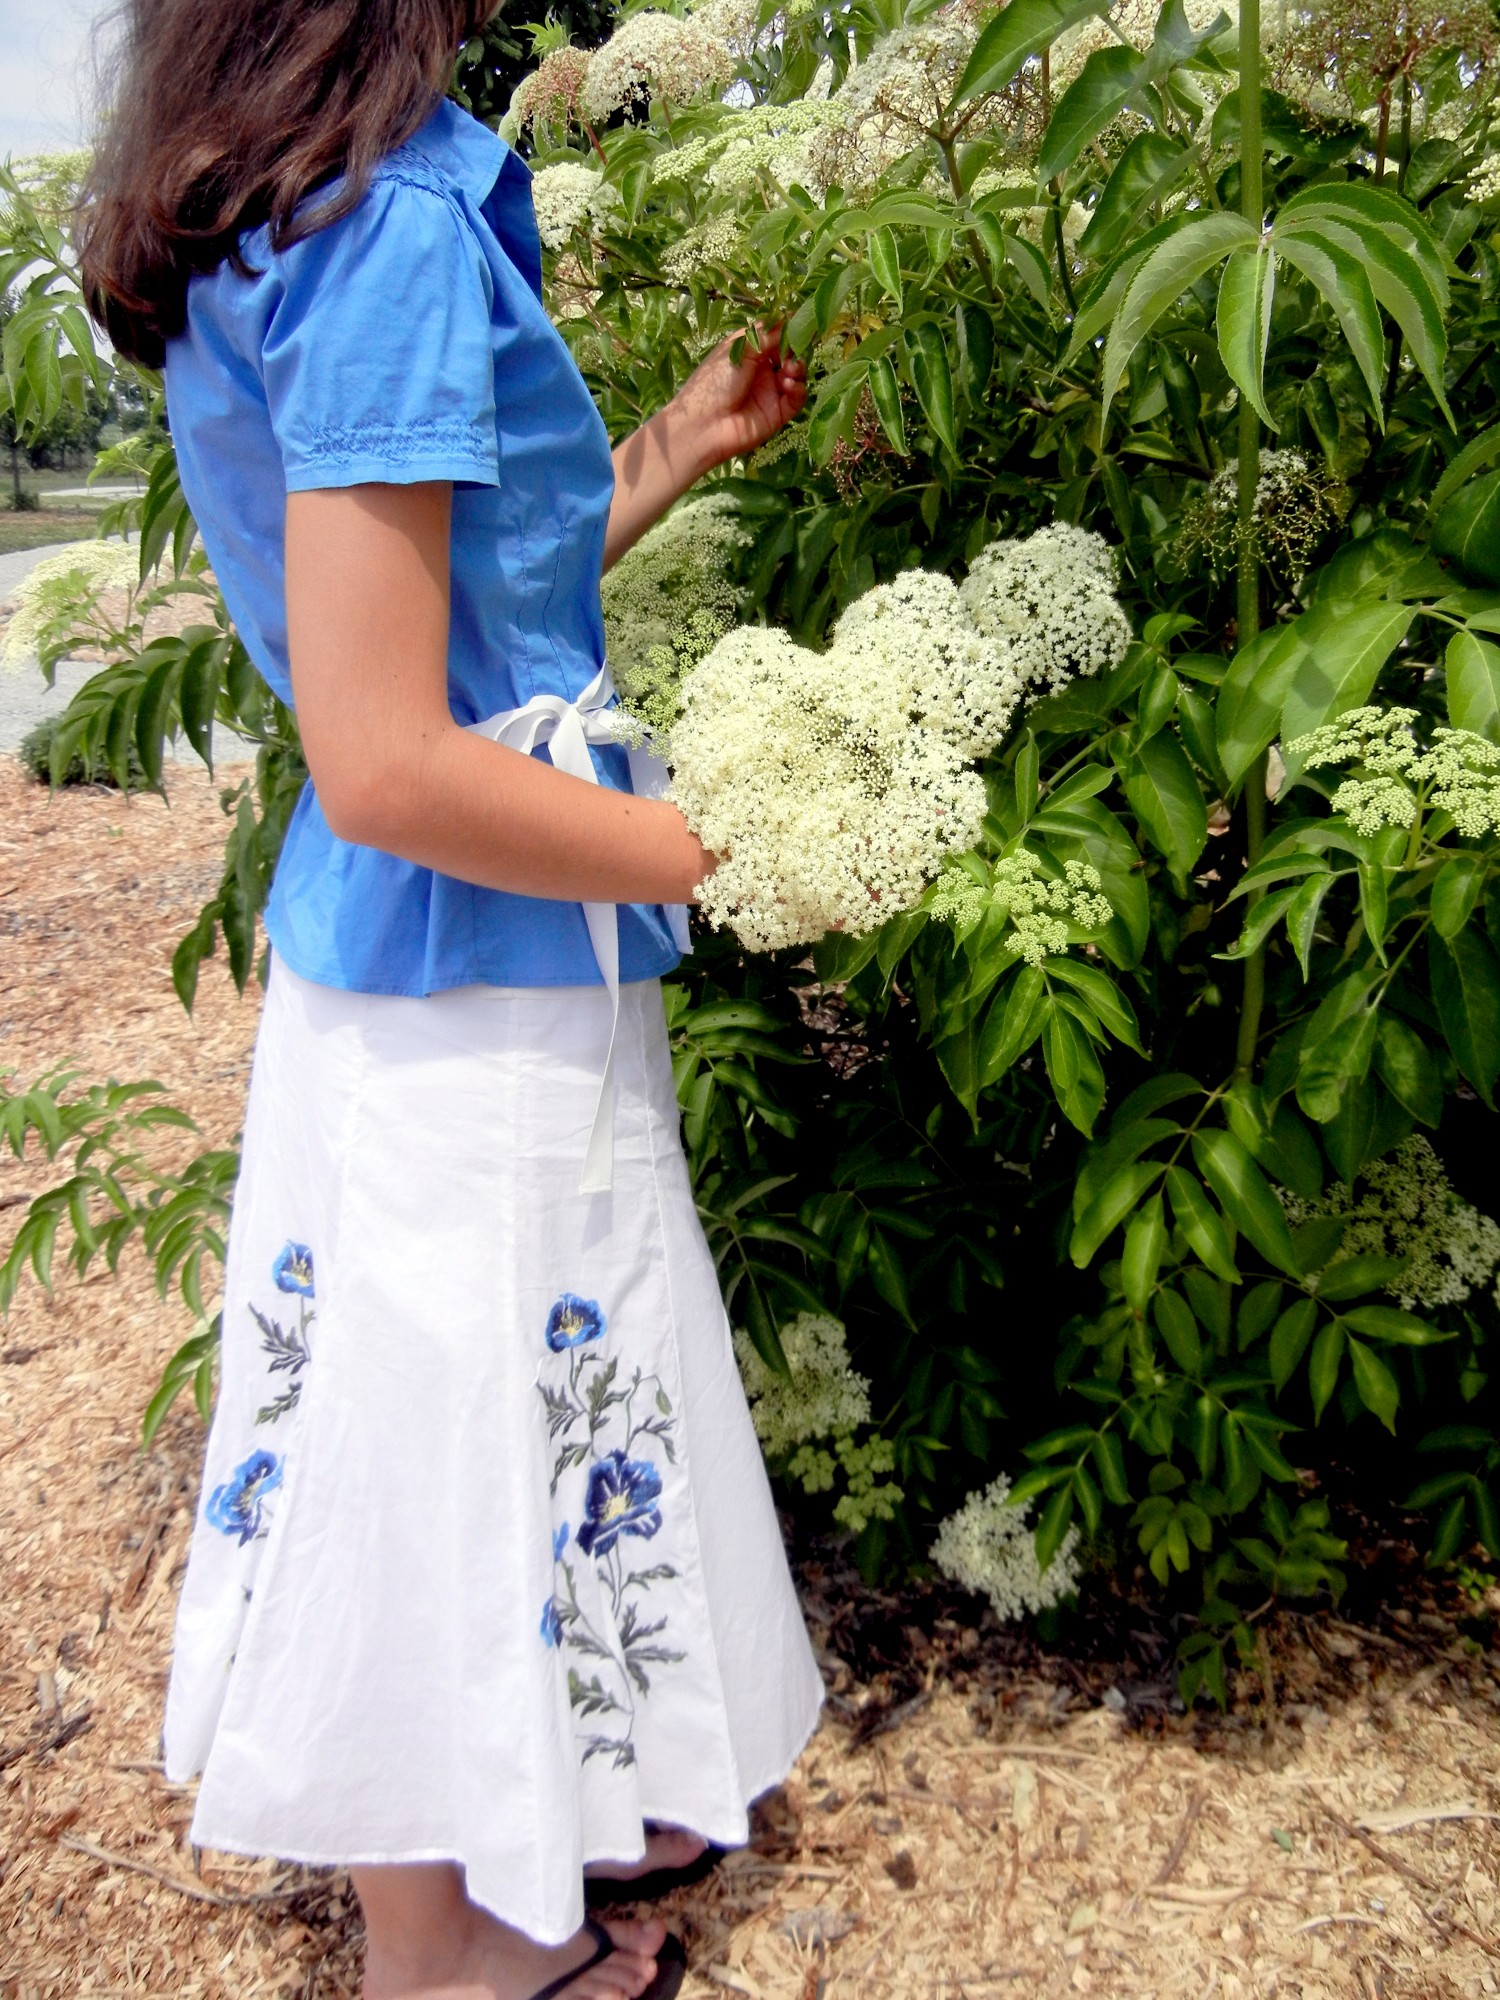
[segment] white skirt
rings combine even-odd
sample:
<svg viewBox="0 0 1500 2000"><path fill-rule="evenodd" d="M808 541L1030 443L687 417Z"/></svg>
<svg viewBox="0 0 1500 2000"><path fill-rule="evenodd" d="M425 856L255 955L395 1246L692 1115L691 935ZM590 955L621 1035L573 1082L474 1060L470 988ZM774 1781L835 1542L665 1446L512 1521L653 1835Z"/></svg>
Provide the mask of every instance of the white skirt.
<svg viewBox="0 0 1500 2000"><path fill-rule="evenodd" d="M329 1865L445 1859L462 1865L473 1900L544 1944L565 1941L582 1923L584 1862L640 1859L645 1819L683 1826L728 1847L748 1838L747 1804L786 1775L816 1724L823 1689L795 1596L682 1151L660 991L654 980L623 987L615 1062L614 1190L585 1196L577 1188L608 1044L610 1008L603 988L469 989L424 999L355 994L315 986L276 964L259 1033L226 1275L221 1386L179 1616L164 1739L170 1778L202 1774L191 1839L207 1847Z"/></svg>

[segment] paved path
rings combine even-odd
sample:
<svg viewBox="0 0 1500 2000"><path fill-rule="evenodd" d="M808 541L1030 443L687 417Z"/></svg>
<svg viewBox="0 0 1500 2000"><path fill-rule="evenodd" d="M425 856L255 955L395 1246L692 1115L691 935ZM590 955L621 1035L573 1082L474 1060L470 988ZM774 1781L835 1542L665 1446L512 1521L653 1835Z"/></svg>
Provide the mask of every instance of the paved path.
<svg viewBox="0 0 1500 2000"><path fill-rule="evenodd" d="M100 670L99 662L63 662L57 668L54 684L49 687L35 662L0 672L0 754L13 753L32 728L43 719L58 714L82 685ZM71 551L77 544L65 543L23 551L0 554L0 602L4 602L42 558ZM215 726L214 739L216 762L227 762L254 756L256 745ZM186 743L168 747L168 757L196 763L196 755Z"/></svg>

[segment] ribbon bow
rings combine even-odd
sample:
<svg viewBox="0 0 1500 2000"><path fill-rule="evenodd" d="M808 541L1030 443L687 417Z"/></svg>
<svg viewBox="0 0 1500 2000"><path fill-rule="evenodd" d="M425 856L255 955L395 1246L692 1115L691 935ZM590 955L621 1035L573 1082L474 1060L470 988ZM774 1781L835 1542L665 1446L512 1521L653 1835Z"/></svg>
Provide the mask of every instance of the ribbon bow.
<svg viewBox="0 0 1500 2000"><path fill-rule="evenodd" d="M528 755L546 743L554 766L590 784L600 783L588 745L617 743L614 687L605 664L574 701L558 695L539 694L522 706L469 725L470 731ZM580 1182L580 1193L608 1192L613 1181L614 1063L620 1008L618 905L584 902L581 906L594 955L611 1003L611 1025L608 1051ZM628 745L633 790L640 796L657 796L665 788L667 772L659 757ZM667 913L678 949L687 950L686 911L674 905Z"/></svg>

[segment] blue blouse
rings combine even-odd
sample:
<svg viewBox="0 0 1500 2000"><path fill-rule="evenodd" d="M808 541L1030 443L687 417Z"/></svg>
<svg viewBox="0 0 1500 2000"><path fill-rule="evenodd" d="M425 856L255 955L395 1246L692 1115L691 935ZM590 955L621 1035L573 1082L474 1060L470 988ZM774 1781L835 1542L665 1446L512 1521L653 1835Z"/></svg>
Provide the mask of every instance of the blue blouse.
<svg viewBox="0 0 1500 2000"><path fill-rule="evenodd" d="M453 481L449 702L455 721L468 726L545 693L576 699L605 657L599 586L613 474L607 433L581 376L541 304L540 254L526 166L496 135L445 100L419 131L382 161L365 196L350 214L277 255L262 228L243 239L248 278L227 264L190 282L186 330L168 345L165 388L183 488L232 617L254 662L282 700L291 702L285 606L285 493L374 482ZM332 835L310 782L289 826L264 921L275 952L313 982L365 992L419 995L474 982L521 986L597 984L601 978L580 905L483 889ZM620 906L620 978L639 980L667 972L679 957L666 911L654 906ZM591 750L602 783L631 790L627 753L611 744Z"/></svg>

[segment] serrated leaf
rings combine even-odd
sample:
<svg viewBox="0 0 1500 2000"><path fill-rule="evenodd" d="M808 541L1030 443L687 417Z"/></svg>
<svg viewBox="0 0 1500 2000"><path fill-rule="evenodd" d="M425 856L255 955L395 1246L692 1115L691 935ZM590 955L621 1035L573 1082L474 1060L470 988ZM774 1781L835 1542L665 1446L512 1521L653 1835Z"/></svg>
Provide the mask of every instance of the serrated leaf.
<svg viewBox="0 0 1500 2000"><path fill-rule="evenodd" d="M1151 203L1160 199L1191 169L1195 156L1192 149L1150 127L1129 141L1114 167L1077 246L1082 256L1090 258L1112 255Z"/></svg>
<svg viewBox="0 0 1500 2000"><path fill-rule="evenodd" d="M1445 417L1456 429L1442 380L1447 349L1444 307L1429 275L1418 258L1378 227L1358 220L1342 220L1323 214L1316 233L1329 242L1339 245L1360 261L1379 304L1398 325L1410 353Z"/></svg>
<svg viewBox="0 0 1500 2000"><path fill-rule="evenodd" d="M1131 807L1155 847L1163 854L1174 877L1182 884L1207 842L1207 808L1200 785L1186 756L1172 732L1164 730L1122 758L1122 776Z"/></svg>
<svg viewBox="0 0 1500 2000"><path fill-rule="evenodd" d="M1194 1251L1209 1270L1227 1283L1238 1284L1241 1280L1223 1219L1210 1201L1201 1183L1181 1165L1173 1165L1168 1169L1166 1183L1175 1221L1187 1237Z"/></svg>
<svg viewBox="0 0 1500 2000"><path fill-rule="evenodd" d="M1399 1402L1399 1390L1395 1377L1385 1362L1363 1343L1351 1338L1347 1344L1352 1365L1353 1379L1361 1400L1387 1429L1394 1434L1396 1413Z"/></svg>
<svg viewBox="0 0 1500 2000"><path fill-rule="evenodd" d="M1296 663L1282 708L1283 753L1290 777L1301 769L1291 747L1296 741L1353 708L1365 705L1388 658L1405 637L1415 615L1412 607L1377 601L1337 607L1322 605L1307 618L1316 621L1316 629L1305 628L1306 647Z"/></svg>
<svg viewBox="0 0 1500 2000"><path fill-rule="evenodd" d="M1500 966L1485 939L1472 927L1446 941L1434 931L1428 934L1429 964L1433 998L1445 1038L1461 1070L1487 1105L1493 1108L1492 1088L1500 1071Z"/></svg>
<svg viewBox="0 0 1500 2000"><path fill-rule="evenodd" d="M1257 247L1234 252L1226 262L1220 284L1217 321L1219 351L1227 373L1269 429L1278 429L1265 401L1263 383L1265 358L1268 348L1275 287L1275 254L1264 239Z"/></svg>
<svg viewBox="0 0 1500 2000"><path fill-rule="evenodd" d="M1466 630L1454 633L1445 651L1446 696L1449 721L1455 728L1467 730L1500 745L1500 650Z"/></svg>
<svg viewBox="0 0 1500 2000"><path fill-rule="evenodd" d="M1433 523L1432 546L1436 553L1455 562L1470 575L1490 585L1500 585L1500 469L1471 480L1451 497L1438 513Z"/></svg>
<svg viewBox="0 0 1500 2000"><path fill-rule="evenodd" d="M1191 1144L1202 1174L1214 1191L1230 1220L1274 1266L1291 1276L1301 1276L1300 1261L1290 1235L1284 1210L1263 1173L1239 1138L1223 1128L1195 1131Z"/></svg>
<svg viewBox="0 0 1500 2000"><path fill-rule="evenodd" d="M1012 0L987 26L977 41L953 97L954 110L974 97L998 92L1013 80L1027 61L1050 45L1061 34L1082 20L1108 12L1108 0Z"/></svg>
<svg viewBox="0 0 1500 2000"><path fill-rule="evenodd" d="M1129 283L1105 345L1100 426L1102 436L1111 402L1137 345L1183 293L1233 251L1257 243L1258 233L1244 217L1224 211L1194 216L1188 224L1148 254Z"/></svg>
<svg viewBox="0 0 1500 2000"><path fill-rule="evenodd" d="M1076 78L1057 100L1044 136L1036 168L1038 183L1044 185L1065 170L1076 159L1080 151L1118 116L1141 83L1148 59L1129 45L1115 44L1090 53Z"/></svg>

